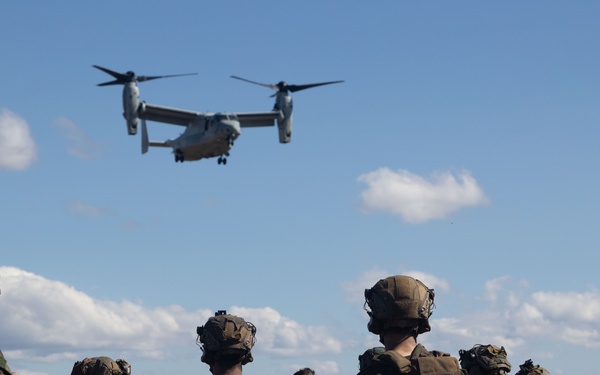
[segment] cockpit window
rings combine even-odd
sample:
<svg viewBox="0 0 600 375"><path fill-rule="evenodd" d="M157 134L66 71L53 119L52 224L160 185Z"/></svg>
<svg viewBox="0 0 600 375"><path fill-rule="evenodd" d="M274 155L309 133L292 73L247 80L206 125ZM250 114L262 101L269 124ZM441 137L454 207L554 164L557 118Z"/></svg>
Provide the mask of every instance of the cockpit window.
<svg viewBox="0 0 600 375"><path fill-rule="evenodd" d="M223 120L238 120L238 119L237 115L233 114L219 113L215 113L217 114L213 115L213 120L217 122L219 122Z"/></svg>

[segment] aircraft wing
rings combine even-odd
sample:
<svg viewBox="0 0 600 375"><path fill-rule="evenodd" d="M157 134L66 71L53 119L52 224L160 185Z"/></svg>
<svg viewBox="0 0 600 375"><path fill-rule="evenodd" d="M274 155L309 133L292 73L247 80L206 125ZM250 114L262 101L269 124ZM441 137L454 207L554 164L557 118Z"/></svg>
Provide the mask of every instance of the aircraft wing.
<svg viewBox="0 0 600 375"><path fill-rule="evenodd" d="M283 117L281 111L272 111L270 112L264 112L242 113L235 113L238 118L240 123L240 127L252 127L275 126L275 119L282 119Z"/></svg>
<svg viewBox="0 0 600 375"><path fill-rule="evenodd" d="M139 117L146 120L177 125L185 126L194 121L205 116L204 114L199 112L186 110L167 107L144 103L142 103L139 112Z"/></svg>

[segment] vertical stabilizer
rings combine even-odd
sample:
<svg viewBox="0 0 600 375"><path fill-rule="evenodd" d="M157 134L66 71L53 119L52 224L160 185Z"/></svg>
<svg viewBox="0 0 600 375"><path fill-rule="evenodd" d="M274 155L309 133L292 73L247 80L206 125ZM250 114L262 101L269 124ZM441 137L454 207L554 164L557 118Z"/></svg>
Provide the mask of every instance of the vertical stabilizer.
<svg viewBox="0 0 600 375"><path fill-rule="evenodd" d="M142 154L143 154L147 153L149 146L149 141L146 123L146 119L142 119L142 129L141 142L141 146Z"/></svg>

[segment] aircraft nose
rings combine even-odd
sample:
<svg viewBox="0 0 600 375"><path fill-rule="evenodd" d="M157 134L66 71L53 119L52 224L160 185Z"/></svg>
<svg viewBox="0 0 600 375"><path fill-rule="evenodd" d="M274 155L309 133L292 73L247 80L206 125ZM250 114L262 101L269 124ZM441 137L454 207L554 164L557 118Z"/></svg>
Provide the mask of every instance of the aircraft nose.
<svg viewBox="0 0 600 375"><path fill-rule="evenodd" d="M234 133L236 137L241 133L241 129L240 124L238 121L232 120L224 120L223 119L222 124L226 126Z"/></svg>

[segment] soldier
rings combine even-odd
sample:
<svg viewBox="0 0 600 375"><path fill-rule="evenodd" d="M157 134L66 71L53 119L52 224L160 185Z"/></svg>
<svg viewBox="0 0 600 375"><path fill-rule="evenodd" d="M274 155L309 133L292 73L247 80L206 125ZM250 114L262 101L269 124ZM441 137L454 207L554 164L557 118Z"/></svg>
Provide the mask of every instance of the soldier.
<svg viewBox="0 0 600 375"><path fill-rule="evenodd" d="M75 362L71 374L72 375L131 375L131 366L123 359L117 359L116 361L106 356L101 356L99 357L85 358L81 361Z"/></svg>
<svg viewBox="0 0 600 375"><path fill-rule="evenodd" d="M540 365L533 365L532 359L528 359L524 364L520 365L520 370L515 374L518 375L550 375L550 372L544 368L539 366Z"/></svg>
<svg viewBox="0 0 600 375"><path fill-rule="evenodd" d="M459 353L460 364L462 369L469 375L504 375L510 372L512 367L510 363L507 359L507 354L503 346L501 348L494 345L476 345L468 350L460 350Z"/></svg>
<svg viewBox="0 0 600 375"><path fill-rule="evenodd" d="M417 343L417 336L422 333L429 332L431 328L428 320L431 314L434 300L434 290L428 288L420 281L408 276L390 276L377 282L371 289L365 290L365 305L369 306L370 310L365 309L370 317L367 327L370 332L379 335L380 341L384 346L384 353L377 354L377 348L369 349L360 358L361 366L359 375L423 374L434 375L462 375L457 359L446 353L426 350L422 345Z"/></svg>
<svg viewBox="0 0 600 375"><path fill-rule="evenodd" d="M197 327L198 340L203 353L201 360L209 365L209 369L213 375L242 375L242 366L253 361L251 350L255 342L256 327L251 323L246 321L242 318L233 315L227 314L225 310L220 310L215 313L215 316L208 319L204 326Z"/></svg>
<svg viewBox="0 0 600 375"><path fill-rule="evenodd" d="M4 357L2 352L0 349L0 374L3 375L17 375L17 373L16 372L12 372L6 361L5 357Z"/></svg>
<svg viewBox="0 0 600 375"><path fill-rule="evenodd" d="M315 371L310 368L306 367L307 368L303 368L295 372L294 375L315 375Z"/></svg>

